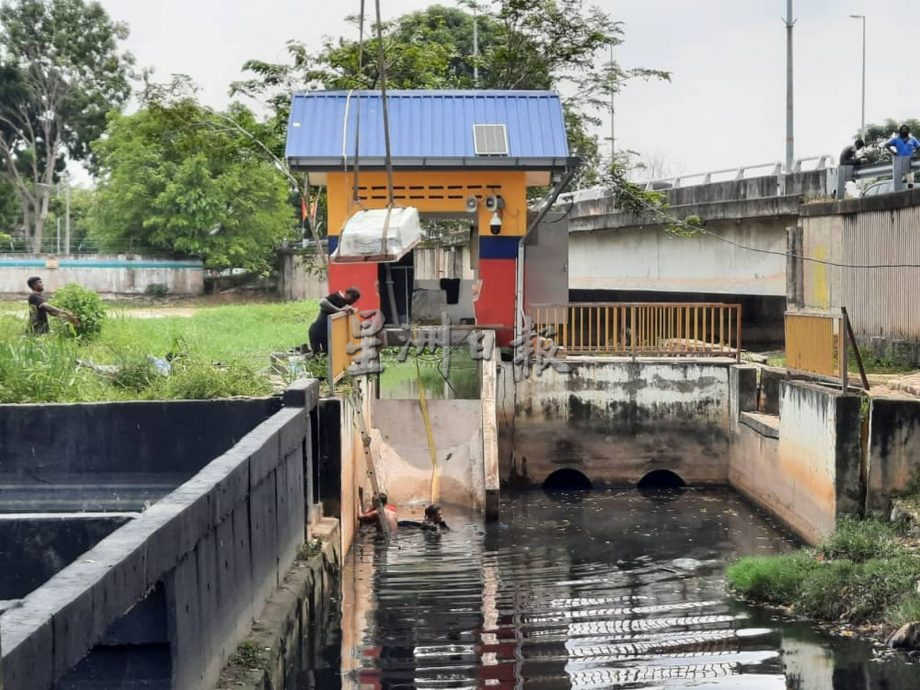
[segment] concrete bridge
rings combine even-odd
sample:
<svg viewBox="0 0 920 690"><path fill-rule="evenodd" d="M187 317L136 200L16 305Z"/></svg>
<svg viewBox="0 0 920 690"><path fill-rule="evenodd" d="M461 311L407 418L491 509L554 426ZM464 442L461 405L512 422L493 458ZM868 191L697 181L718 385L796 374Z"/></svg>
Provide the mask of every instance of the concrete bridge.
<svg viewBox="0 0 920 690"><path fill-rule="evenodd" d="M772 347L781 341L783 314L785 310L787 229L795 226L805 200L827 198L833 191L836 178L828 168L809 171L773 174L747 179L737 179L664 189L673 215L680 219L695 215L704 221L706 233L682 238L666 231L659 216L619 212L610 197L579 200L575 194L568 215L569 238L569 294L573 301L707 301L740 302L744 305L746 342Z"/></svg>

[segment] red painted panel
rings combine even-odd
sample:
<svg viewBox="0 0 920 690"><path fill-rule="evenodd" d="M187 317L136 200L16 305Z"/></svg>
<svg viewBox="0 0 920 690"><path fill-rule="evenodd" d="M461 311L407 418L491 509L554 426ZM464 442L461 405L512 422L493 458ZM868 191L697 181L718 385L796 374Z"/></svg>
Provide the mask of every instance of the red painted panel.
<svg viewBox="0 0 920 690"><path fill-rule="evenodd" d="M513 339L515 304L516 272L516 259L479 259L479 274L482 284L479 298L475 306L477 324L486 325L498 325L505 326L496 334L499 346L508 346Z"/></svg>
<svg viewBox="0 0 920 690"><path fill-rule="evenodd" d="M329 293L355 286L361 291L361 298L355 306L361 310L380 309L380 299L378 287L378 264L370 262L364 263L338 264L329 262Z"/></svg>

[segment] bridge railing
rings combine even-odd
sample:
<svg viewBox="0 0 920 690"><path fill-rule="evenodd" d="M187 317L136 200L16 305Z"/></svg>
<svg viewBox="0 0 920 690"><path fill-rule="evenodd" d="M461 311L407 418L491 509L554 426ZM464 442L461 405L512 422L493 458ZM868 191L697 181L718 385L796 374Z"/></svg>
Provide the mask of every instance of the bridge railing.
<svg viewBox="0 0 920 690"><path fill-rule="evenodd" d="M786 368L791 371L828 379L839 380L845 392L848 384L847 359L847 333L844 313L806 312L785 312L785 334Z"/></svg>
<svg viewBox="0 0 920 690"><path fill-rule="evenodd" d="M617 356L708 356L741 358L741 304L707 303L566 303L562 304L534 304L530 309L537 334L553 341L569 353L602 354Z"/></svg>

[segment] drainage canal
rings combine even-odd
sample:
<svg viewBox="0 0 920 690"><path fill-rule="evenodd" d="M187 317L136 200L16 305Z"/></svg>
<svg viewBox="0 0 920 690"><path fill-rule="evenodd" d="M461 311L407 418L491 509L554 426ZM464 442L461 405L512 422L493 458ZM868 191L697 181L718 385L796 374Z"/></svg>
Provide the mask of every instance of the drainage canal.
<svg viewBox="0 0 920 690"><path fill-rule="evenodd" d="M688 488L667 501L648 501L639 491L525 492L503 496L500 524L485 525L448 509L444 516L454 529L441 535L405 529L387 549L370 530L359 535L343 572L343 596L339 659L324 660L342 667L333 685L328 678L322 688L662 688L713 687L726 688L899 689L916 688L916 668L899 660L873 659L871 646L848 639L833 641L803 624L777 621L776 616L735 601L725 594L725 565L740 555L777 553L795 548L795 544L731 491Z"/></svg>
<svg viewBox="0 0 920 690"><path fill-rule="evenodd" d="M658 469L650 472L643 476L637 484L637 488L642 491L667 490L679 489L686 486L686 482L677 474L669 470Z"/></svg>
<svg viewBox="0 0 920 690"><path fill-rule="evenodd" d="M577 470L569 468L564 468L553 472L546 478L542 485L543 490L550 492L571 491L590 491L593 487L592 483L586 475Z"/></svg>

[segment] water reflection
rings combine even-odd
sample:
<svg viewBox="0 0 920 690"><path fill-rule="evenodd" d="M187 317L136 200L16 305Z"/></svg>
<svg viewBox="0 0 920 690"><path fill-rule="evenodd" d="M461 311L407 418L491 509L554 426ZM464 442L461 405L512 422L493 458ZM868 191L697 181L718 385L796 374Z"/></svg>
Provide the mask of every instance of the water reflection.
<svg viewBox="0 0 920 690"><path fill-rule="evenodd" d="M426 396L431 399L480 399L480 387L479 363L472 359L467 348L453 348L450 353L449 366L443 367L439 358L422 358L417 369L414 355L409 357L405 362L399 362L392 358L384 359L384 369L380 376L380 397L387 399L418 399L418 380L420 376L425 389Z"/></svg>
<svg viewBox="0 0 920 690"><path fill-rule="evenodd" d="M691 687L856 690L917 687L918 668L898 660L872 661L869 646L851 641L832 644L805 626L779 622L725 596L725 563L740 555L776 553L794 547L789 539L730 492L687 490L662 499L633 492L594 492L570 497L532 492L503 499L501 523L484 529L474 523L442 535L404 531L388 549L367 534L356 544L345 570L341 686L345 688L680 688ZM448 522L460 526L462 517L448 514Z"/></svg>

